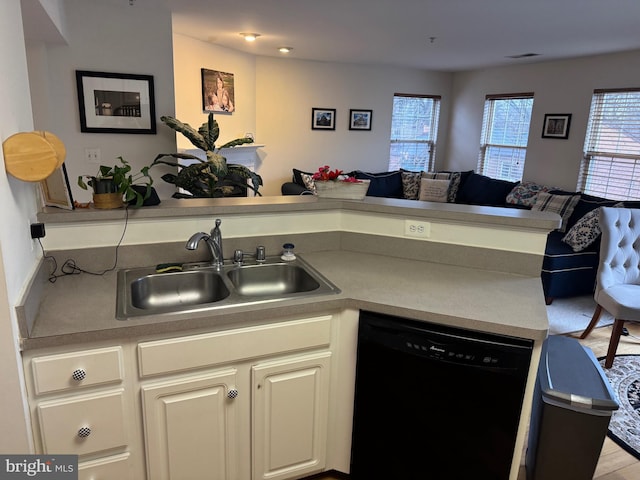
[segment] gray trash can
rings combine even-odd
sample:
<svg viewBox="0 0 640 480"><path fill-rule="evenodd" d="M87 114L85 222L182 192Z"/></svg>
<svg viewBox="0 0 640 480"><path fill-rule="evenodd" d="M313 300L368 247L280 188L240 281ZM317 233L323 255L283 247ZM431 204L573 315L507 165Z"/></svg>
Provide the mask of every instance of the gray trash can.
<svg viewBox="0 0 640 480"><path fill-rule="evenodd" d="M582 346L576 339L560 336L550 336L544 343L537 377L533 403L526 461L527 480L592 480L613 411L618 409L617 400L604 373L592 351Z"/></svg>

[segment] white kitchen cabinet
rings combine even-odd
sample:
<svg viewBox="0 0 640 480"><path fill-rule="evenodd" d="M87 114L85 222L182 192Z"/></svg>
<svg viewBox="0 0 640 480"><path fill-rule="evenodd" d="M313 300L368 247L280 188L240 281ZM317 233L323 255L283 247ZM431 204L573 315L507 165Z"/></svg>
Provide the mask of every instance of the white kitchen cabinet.
<svg viewBox="0 0 640 480"><path fill-rule="evenodd" d="M238 433L236 399L236 369L228 369L205 375L191 376L143 386L142 391L147 457L148 478L156 480L212 478L222 480L232 480L237 478Z"/></svg>
<svg viewBox="0 0 640 480"><path fill-rule="evenodd" d="M252 367L252 424L253 480L280 480L312 474L324 470L326 463L326 451L330 369L331 352L323 352L315 355L301 356L257 364Z"/></svg>
<svg viewBox="0 0 640 480"><path fill-rule="evenodd" d="M203 478L226 479L273 479L284 480L318 472L325 469L330 375L331 316L327 315L225 331L143 342L138 345L148 478L155 480L177 480Z"/></svg>
<svg viewBox="0 0 640 480"><path fill-rule="evenodd" d="M135 414L131 409L132 400L131 393L125 389L124 353L121 345L73 351L50 349L40 352L26 352L23 358L32 413L36 454L77 454L79 461L79 479L96 480L113 478L136 479L143 473L135 464L131 446L131 437L135 435L135 424L131 421ZM142 465L138 458L138 466Z"/></svg>
<svg viewBox="0 0 640 480"><path fill-rule="evenodd" d="M298 478L334 467L327 460L327 442L331 395L332 344L335 340L336 315L320 315L307 318L285 318L280 321L233 329L170 337L129 338L118 345L106 345L102 342L86 345L80 350L69 347L54 347L23 352L23 359L34 433L35 453L79 454L79 480L135 479L160 480L185 480L205 478L242 480L265 479L282 480Z"/></svg>

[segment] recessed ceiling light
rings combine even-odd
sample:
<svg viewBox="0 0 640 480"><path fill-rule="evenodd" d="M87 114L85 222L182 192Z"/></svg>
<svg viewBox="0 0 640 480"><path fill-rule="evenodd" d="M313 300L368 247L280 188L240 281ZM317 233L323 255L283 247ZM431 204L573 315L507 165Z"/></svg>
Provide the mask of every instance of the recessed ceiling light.
<svg viewBox="0 0 640 480"><path fill-rule="evenodd" d="M248 42L253 42L261 35L257 33L244 32L239 34L244 37L244 39Z"/></svg>
<svg viewBox="0 0 640 480"><path fill-rule="evenodd" d="M279 52L286 54L286 53L290 53L293 49L294 48L290 47L283 46L278 48Z"/></svg>

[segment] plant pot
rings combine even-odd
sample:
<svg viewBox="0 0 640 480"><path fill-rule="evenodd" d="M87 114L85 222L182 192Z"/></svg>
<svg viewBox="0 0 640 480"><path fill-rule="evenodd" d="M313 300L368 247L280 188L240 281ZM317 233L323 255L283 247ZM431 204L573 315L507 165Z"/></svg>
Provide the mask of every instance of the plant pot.
<svg viewBox="0 0 640 480"><path fill-rule="evenodd" d="M160 200L158 195L154 187L150 187L150 194L148 198L143 200L142 206L154 206L160 204ZM144 197L146 193L147 187L144 185L133 185L130 187ZM131 206L135 206L137 200L135 198L127 203Z"/></svg>
<svg viewBox="0 0 640 480"><path fill-rule="evenodd" d="M123 198L122 194L116 192L114 193L93 193L93 199L94 207L98 209L112 209L121 208L123 205Z"/></svg>
<svg viewBox="0 0 640 480"><path fill-rule="evenodd" d="M106 177L108 178L102 178L98 179L94 178L89 182L90 185L93 189L94 193L100 194L104 194L113 193L117 192L117 188L112 178Z"/></svg>

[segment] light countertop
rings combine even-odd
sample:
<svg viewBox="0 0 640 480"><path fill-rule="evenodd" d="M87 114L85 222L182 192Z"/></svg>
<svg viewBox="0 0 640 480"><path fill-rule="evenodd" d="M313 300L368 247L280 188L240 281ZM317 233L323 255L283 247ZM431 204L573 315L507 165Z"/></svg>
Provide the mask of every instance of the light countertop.
<svg viewBox="0 0 640 480"><path fill-rule="evenodd" d="M113 271L101 277L83 274L67 276L42 286L42 299L29 338L22 339L23 349L27 349L156 334L185 334L197 329L224 329L277 320L292 315L312 315L349 308L362 309L494 333L537 340L547 338L548 321L539 277L535 277L348 251L324 251L300 255L341 290L340 294L293 299L255 306L238 306L217 310L179 314L152 315L124 320L115 319L117 274Z"/></svg>

